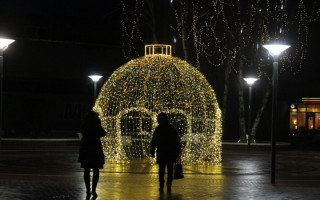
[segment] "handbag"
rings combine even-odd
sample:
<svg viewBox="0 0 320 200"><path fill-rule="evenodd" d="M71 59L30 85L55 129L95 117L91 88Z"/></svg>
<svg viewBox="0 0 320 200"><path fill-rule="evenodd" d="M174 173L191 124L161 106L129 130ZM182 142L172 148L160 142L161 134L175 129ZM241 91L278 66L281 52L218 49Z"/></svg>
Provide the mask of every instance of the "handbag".
<svg viewBox="0 0 320 200"><path fill-rule="evenodd" d="M174 179L183 179L184 177L183 172L183 168L181 163L179 162L180 163L176 163L174 167Z"/></svg>

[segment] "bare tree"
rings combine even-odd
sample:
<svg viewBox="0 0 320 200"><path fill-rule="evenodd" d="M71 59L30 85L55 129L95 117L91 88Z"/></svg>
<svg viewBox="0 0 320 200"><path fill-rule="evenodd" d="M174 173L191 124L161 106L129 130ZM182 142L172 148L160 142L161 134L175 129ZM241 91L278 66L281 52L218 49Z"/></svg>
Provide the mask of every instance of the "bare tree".
<svg viewBox="0 0 320 200"><path fill-rule="evenodd" d="M227 0L171 0L170 9L172 9L175 20L175 24L171 25L172 34L177 38L176 46L181 46L183 57L187 60L195 60L194 64L200 71L202 67L210 66L221 67L225 68L224 79L224 89L222 105L222 114L223 124L226 120L227 106L229 91L230 73L236 73L238 82L238 95L239 137L241 141L244 141L245 135L251 130L246 130L243 90L244 88L242 79L244 75L251 73L264 80L271 82L270 65L270 58L261 45L276 41L290 43L291 49L284 54L280 60L281 64L280 73L287 73L296 74L300 69L307 55L308 35L308 26L319 18L319 4L318 0L309 1L305 0L290 1L286 0L245 0L241 1ZM149 12L142 11L141 9L146 9L142 0L135 0L135 4L131 5L131 9L124 9L123 33L124 41L129 40L129 46L126 51L125 56L129 56L136 51L133 41L143 43L144 39L141 36L141 32L146 28L141 29L141 24L149 24L149 28L162 18L153 11L152 1L146 0L148 5ZM253 140L255 137L255 132L267 103L270 96L270 87L265 87L266 91L255 119L251 133ZM153 17L148 17L148 21L143 17L146 13L154 13ZM158 30L151 28L156 36ZM130 19L128 13L134 17Z"/></svg>
<svg viewBox="0 0 320 200"><path fill-rule="evenodd" d="M233 1L211 0L213 1L198 1L194 0L192 5L193 23L191 30L194 42L194 50L198 67L200 56L204 57L212 65L225 67L225 84L229 84L229 72L235 72L238 77L238 97L239 135L240 141L244 141L247 133L244 114L245 110L243 92L243 76L251 72L261 79L271 80L270 70L266 69L270 67L270 59L266 51L260 46L274 41L279 41L291 44L292 49L282 56L280 61L283 65L279 72L293 73L297 73L306 57L308 41L308 26L313 22L319 18L319 5L318 1L311 2L302 0L289 2L285 0ZM270 87L266 87L265 94L253 125L251 135L254 140L256 130L270 94ZM228 85L224 85L223 108L222 107L224 121L227 108ZM201 62L202 67L207 63Z"/></svg>

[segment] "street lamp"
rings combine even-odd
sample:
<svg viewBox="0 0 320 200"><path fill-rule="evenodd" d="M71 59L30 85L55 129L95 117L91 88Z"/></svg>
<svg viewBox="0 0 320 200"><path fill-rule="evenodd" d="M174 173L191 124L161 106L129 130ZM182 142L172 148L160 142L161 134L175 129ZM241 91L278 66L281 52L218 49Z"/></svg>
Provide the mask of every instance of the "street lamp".
<svg viewBox="0 0 320 200"><path fill-rule="evenodd" d="M281 53L290 47L290 45L272 44L268 45L263 45L263 47L267 49L269 53L273 58L273 81L272 86L273 84L272 97L272 116L271 133L271 137L272 143L271 148L272 152L271 167L271 183L274 184L275 182L275 167L276 147L276 143L277 117L277 99L278 69L278 59Z"/></svg>
<svg viewBox="0 0 320 200"><path fill-rule="evenodd" d="M15 40L10 39L0 38L0 135L1 137L3 126L3 92L3 52L7 49L9 45L15 41Z"/></svg>
<svg viewBox="0 0 320 200"><path fill-rule="evenodd" d="M94 102L96 100L97 92L97 83L100 79L101 78L103 77L99 75L89 75L91 76L87 76L94 82Z"/></svg>
<svg viewBox="0 0 320 200"><path fill-rule="evenodd" d="M253 78L249 77L251 78L244 78L244 79L247 83L249 86L249 96L248 113L248 130L247 128L248 134L248 153L250 150L250 146L251 140L253 137L251 135L251 131L252 133L251 128L251 102L252 90L252 86L256 80L258 80L257 78Z"/></svg>

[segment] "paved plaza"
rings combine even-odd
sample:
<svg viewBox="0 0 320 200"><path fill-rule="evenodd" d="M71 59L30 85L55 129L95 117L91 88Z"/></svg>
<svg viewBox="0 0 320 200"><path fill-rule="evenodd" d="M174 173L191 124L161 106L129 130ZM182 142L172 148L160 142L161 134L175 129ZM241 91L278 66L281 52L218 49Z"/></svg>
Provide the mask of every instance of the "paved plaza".
<svg viewBox="0 0 320 200"><path fill-rule="evenodd" d="M141 160L134 160L127 164L115 164L107 163L101 171L99 184L97 189L98 199L105 200L131 199L129 200L172 199L176 200L195 199L288 199L320 199L320 152L314 151L296 151L290 150L277 152L276 177L276 184L270 184L270 151L264 150L248 152L244 149L236 148L224 150L222 156L223 160L221 164L210 166L196 165L184 166L185 179L174 180L171 193L159 193L158 186L157 166ZM82 177L83 173L77 162L78 147L70 145L66 146L10 145L2 144L0 152L0 200L58 200L71 199L80 200L85 199L85 188Z"/></svg>

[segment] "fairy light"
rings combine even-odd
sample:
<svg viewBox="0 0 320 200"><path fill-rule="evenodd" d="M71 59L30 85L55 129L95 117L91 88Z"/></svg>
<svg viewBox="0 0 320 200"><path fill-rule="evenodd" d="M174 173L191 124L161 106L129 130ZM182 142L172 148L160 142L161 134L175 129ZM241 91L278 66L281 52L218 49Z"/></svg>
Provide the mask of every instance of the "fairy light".
<svg viewBox="0 0 320 200"><path fill-rule="evenodd" d="M144 6L144 1L136 0L133 7L129 7L126 3L126 1L121 0L122 11L123 15L123 19L121 20L122 40L123 40L122 47L123 54L125 58L125 59L129 59L134 56L139 55L139 51L136 50L136 42L138 41L143 44L145 44L144 43L140 34L139 24L142 19L142 14L141 10Z"/></svg>
<svg viewBox="0 0 320 200"><path fill-rule="evenodd" d="M146 50L146 56L131 60L116 70L102 87L99 95L95 103L94 110L99 113L102 124L108 135L102 138L103 148L107 160L115 162L126 162L133 158L148 159L152 162L149 151L152 135L157 125L156 117L161 112L167 113L171 124L175 126L181 138L182 144L182 162L187 164L196 163L219 163L221 160L221 138L222 134L221 119L221 114L214 90L202 74L195 68L185 61L175 57L171 56L171 47L164 45L146 45L145 49L163 49L155 54L152 54Z"/></svg>
<svg viewBox="0 0 320 200"><path fill-rule="evenodd" d="M320 10L316 1L310 1L301 0L295 2L280 0L275 2L270 0L262 1L255 1L244 7L241 5L240 1L233 1L226 4L224 1L218 0L210 3L206 1L200 1L193 3L190 7L176 6L175 11L176 25L173 29L177 37L182 39L181 28L181 22L187 18L192 19L189 23L189 27L185 25L186 32L190 32L189 37L185 38L193 43L192 51L195 53L195 64L199 70L199 60L205 60L213 66L219 67L228 64L233 70L237 72L238 68L234 59L241 57L248 67L255 67L258 75L269 77L271 76L267 72L266 60L262 50L258 48L250 48L256 44L264 44L273 41L285 41L289 38L296 43L291 43L295 51L288 52L280 59L284 66L280 69L280 73L285 71L295 74L299 72L306 58L309 39L308 27L310 23L319 20L319 16ZM306 3L313 5L312 9L306 9ZM288 10L289 3L296 8ZM245 52L240 55L239 52ZM252 55L258 55L253 58ZM236 51L231 50L236 49Z"/></svg>
<svg viewBox="0 0 320 200"><path fill-rule="evenodd" d="M262 48L259 48L259 44L265 44L274 41L280 41L284 43L290 43L292 50L283 54L280 59L282 65L278 72L293 75L299 73L307 57L307 51L309 42L309 24L319 20L320 10L317 1L309 1L305 0L293 1L281 0L273 1L269 0L261 1L252 1L244 7L242 1L228 1L216 0L214 1L196 1L188 5L183 1L174 1L170 8L175 18L174 24L170 26L171 33L176 37L175 50L180 50L184 55L186 60L191 62L199 71L203 66L224 67L231 73L239 74L239 61L243 61L243 68L250 68L249 71L256 71L257 78L271 80L271 76L269 68L270 58ZM143 19L148 21L148 17L144 11L148 7L143 4L144 1L137 0L129 7L122 0L124 17L122 22L123 34L123 49L125 59L131 59L137 57L138 53L135 47L144 45L146 40L141 35L145 23ZM176 94L184 90L178 89L175 91L163 91L164 95L170 96L175 92ZM188 101L184 103L186 108L192 107ZM145 75L148 82L153 80ZM158 102L156 107L164 106ZM179 79L183 84L186 80ZM147 103L141 103L146 107ZM193 58L192 62L187 59ZM176 48L181 46L186 48Z"/></svg>

